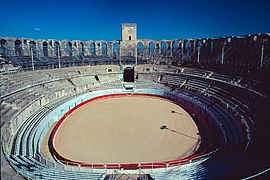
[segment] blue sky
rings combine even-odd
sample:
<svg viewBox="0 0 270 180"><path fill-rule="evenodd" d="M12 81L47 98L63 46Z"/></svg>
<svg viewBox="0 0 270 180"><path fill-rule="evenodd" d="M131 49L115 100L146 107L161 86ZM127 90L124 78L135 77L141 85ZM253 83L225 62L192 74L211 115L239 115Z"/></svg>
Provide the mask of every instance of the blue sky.
<svg viewBox="0 0 270 180"><path fill-rule="evenodd" d="M4 37L8 36L41 39L54 39L61 40L65 39L72 40L104 40L108 41L121 39L121 23L137 23L138 38L155 39L155 40L166 39L177 39L234 36L270 32L270 0L248 0L244 1L240 0L226 0L222 1L216 0L150 0L49 0L0 0L1 7L0 14L1 23L0 26L0 36Z"/></svg>

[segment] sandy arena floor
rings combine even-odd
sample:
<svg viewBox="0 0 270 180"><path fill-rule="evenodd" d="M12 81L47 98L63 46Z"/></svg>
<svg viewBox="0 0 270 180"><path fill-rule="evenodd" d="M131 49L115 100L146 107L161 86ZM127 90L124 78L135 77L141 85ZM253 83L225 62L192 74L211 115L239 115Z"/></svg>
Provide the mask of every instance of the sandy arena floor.
<svg viewBox="0 0 270 180"><path fill-rule="evenodd" d="M187 112L177 105L167 100L157 98L142 96L116 97L97 100L86 105L73 112L64 122L58 131L55 139L54 148L64 157L71 160L87 163L125 163L148 162L160 162L182 158L189 156L199 147L199 141L198 128ZM162 130L160 126L165 126L168 128ZM172 113L173 110L177 113Z"/></svg>

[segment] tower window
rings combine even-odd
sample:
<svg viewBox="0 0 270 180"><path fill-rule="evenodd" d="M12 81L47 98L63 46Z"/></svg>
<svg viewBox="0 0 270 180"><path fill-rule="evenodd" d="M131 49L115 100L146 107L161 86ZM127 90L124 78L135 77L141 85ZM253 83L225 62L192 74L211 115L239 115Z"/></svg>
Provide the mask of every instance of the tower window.
<svg viewBox="0 0 270 180"><path fill-rule="evenodd" d="M129 40L131 40L131 36L129 36Z"/></svg>

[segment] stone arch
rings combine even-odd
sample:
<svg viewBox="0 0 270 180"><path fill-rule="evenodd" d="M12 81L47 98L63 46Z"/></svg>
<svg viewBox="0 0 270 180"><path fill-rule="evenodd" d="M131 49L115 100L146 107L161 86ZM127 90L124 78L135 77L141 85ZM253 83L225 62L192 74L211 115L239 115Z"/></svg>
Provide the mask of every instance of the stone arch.
<svg viewBox="0 0 270 180"><path fill-rule="evenodd" d="M81 42L79 43L80 47L79 45L79 51L82 56L84 56L85 53L84 44L85 43Z"/></svg>
<svg viewBox="0 0 270 180"><path fill-rule="evenodd" d="M1 39L0 42L1 47L2 46L6 45L7 41L5 39Z"/></svg>
<svg viewBox="0 0 270 180"><path fill-rule="evenodd" d="M66 53L70 56L72 56L72 43L71 42L67 42L66 45Z"/></svg>
<svg viewBox="0 0 270 180"><path fill-rule="evenodd" d="M30 41L29 44L35 46L36 44L36 42L34 41Z"/></svg>
<svg viewBox="0 0 270 180"><path fill-rule="evenodd" d="M37 56L37 49L36 42L34 41L30 41L29 43L30 51L30 55L32 51L33 55L33 56Z"/></svg>
<svg viewBox="0 0 270 180"><path fill-rule="evenodd" d="M14 42L15 46L15 55L18 56L22 56L23 55L22 42L19 40L17 40Z"/></svg>
<svg viewBox="0 0 270 180"><path fill-rule="evenodd" d="M107 56L107 43L103 42L101 44L101 50L102 56Z"/></svg>
<svg viewBox="0 0 270 180"><path fill-rule="evenodd" d="M61 56L61 54L60 43L57 41L55 41L54 44L54 49L56 56Z"/></svg>
<svg viewBox="0 0 270 180"><path fill-rule="evenodd" d="M176 55L178 50L178 44L175 40L172 44L172 49L173 55Z"/></svg>
<svg viewBox="0 0 270 180"><path fill-rule="evenodd" d="M6 52L7 45L7 41L5 39L1 39L0 42L0 54L5 54Z"/></svg>
<svg viewBox="0 0 270 180"><path fill-rule="evenodd" d="M137 55L139 56L143 56L143 43L142 42L138 42L137 45Z"/></svg>
<svg viewBox="0 0 270 180"><path fill-rule="evenodd" d="M48 55L48 44L45 40L42 45L43 45L43 55L47 57Z"/></svg>
<svg viewBox="0 0 270 180"><path fill-rule="evenodd" d="M191 41L187 40L184 45L185 49L185 52L189 51L190 47L189 49L190 43L190 42Z"/></svg>
<svg viewBox="0 0 270 180"><path fill-rule="evenodd" d="M91 42L89 46L90 50L91 56L96 56L96 48L95 50L96 47L94 42Z"/></svg>
<svg viewBox="0 0 270 180"><path fill-rule="evenodd" d="M164 41L162 42L161 43L161 54L164 55L166 54L167 49L167 45Z"/></svg>
<svg viewBox="0 0 270 180"><path fill-rule="evenodd" d="M30 41L29 44L31 52L32 50L33 56L35 56L37 55L36 42L34 41Z"/></svg>
<svg viewBox="0 0 270 180"><path fill-rule="evenodd" d="M149 56L153 56L154 55L155 47L155 43L151 41L149 44Z"/></svg>
<svg viewBox="0 0 270 180"><path fill-rule="evenodd" d="M118 42L114 42L113 45L113 56L114 60L118 55L119 57L120 51L120 46Z"/></svg>
<svg viewBox="0 0 270 180"><path fill-rule="evenodd" d="M211 40L211 56L213 54L214 46L214 42L215 41Z"/></svg>

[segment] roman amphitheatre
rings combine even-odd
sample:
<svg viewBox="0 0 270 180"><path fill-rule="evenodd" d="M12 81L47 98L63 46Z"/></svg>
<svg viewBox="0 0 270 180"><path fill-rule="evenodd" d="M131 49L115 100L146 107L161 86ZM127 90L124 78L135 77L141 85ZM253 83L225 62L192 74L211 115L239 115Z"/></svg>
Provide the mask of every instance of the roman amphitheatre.
<svg viewBox="0 0 270 180"><path fill-rule="evenodd" d="M108 42L104 41L57 40L53 39L40 40L25 38L1 37L1 146L1 179L142 179L238 179L265 178L269 177L270 158L269 153L270 148L265 141L269 136L270 99L269 82L270 42L269 33L240 36L213 38L165 40L137 39L137 24L121 24L122 39Z"/></svg>

